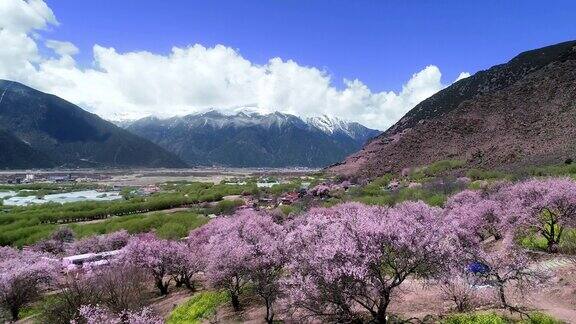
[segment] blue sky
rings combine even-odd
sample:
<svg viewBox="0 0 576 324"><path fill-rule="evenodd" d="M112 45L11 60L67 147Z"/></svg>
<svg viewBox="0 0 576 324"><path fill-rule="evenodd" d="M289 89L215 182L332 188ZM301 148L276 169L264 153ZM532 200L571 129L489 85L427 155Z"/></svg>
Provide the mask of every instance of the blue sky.
<svg viewBox="0 0 576 324"><path fill-rule="evenodd" d="M47 0L48 4L56 14L61 24L50 37L69 40L81 49L80 63L86 64L91 61L92 44L115 47L120 52L139 50L167 53L172 47L198 43L208 46L222 44L238 49L244 57L255 63L264 64L271 56L292 59L303 65L319 67L329 72L337 83L343 78L360 79L374 90L398 90L410 75L430 64L438 66L447 80L455 79L461 71L474 72L505 61L522 51L576 38L576 1L363 1L312 1L308 0L262 1L253 0L231 1L187 1L113 0L79 1Z"/></svg>
<svg viewBox="0 0 576 324"><path fill-rule="evenodd" d="M327 115L359 122L384 131L418 103L462 77L508 60L520 52L576 38L576 1L468 1L268 0L209 1L159 0L0 0L0 78L18 81L59 96L109 120L135 119L150 116L167 117L218 109L228 114L247 109L263 113L279 111L305 117Z"/></svg>

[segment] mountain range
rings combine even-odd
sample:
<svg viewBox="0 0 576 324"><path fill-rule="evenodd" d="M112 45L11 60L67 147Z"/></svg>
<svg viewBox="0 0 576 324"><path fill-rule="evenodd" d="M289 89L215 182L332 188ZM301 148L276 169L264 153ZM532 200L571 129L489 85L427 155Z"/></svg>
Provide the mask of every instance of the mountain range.
<svg viewBox="0 0 576 324"><path fill-rule="evenodd" d="M467 168L495 169L512 169L541 164L556 164L576 160L576 53L576 40L521 53L505 64L497 65L456 82L417 105L384 133L353 123L329 117L302 118L282 113L261 114L244 111L230 115L214 111L164 119L149 117L117 126L62 99L15 82L0 80L0 168L97 167L181 167L201 165L216 165L246 167L279 167L294 166L321 167L335 163L327 171L347 177L370 178L447 159L464 161Z"/></svg>
<svg viewBox="0 0 576 324"><path fill-rule="evenodd" d="M14 169L60 167L183 167L187 165L177 157L147 140L134 135L127 131L56 96L44 93L16 82L0 80L0 160L0 168Z"/></svg>
<svg viewBox="0 0 576 324"><path fill-rule="evenodd" d="M207 112L166 119L150 117L122 124L128 131L147 139L174 153L190 165L217 165L243 167L285 167L290 166L323 167L339 161L348 155L358 150L370 139L381 132L367 128L357 123L344 121L337 118L325 116L304 119L293 115L278 112L267 114L243 111L230 115L213 110Z"/></svg>
<svg viewBox="0 0 576 324"><path fill-rule="evenodd" d="M363 178L372 178L388 173L429 164L439 160L454 159L465 161L468 168L494 169L514 169L532 165L562 163L576 158L576 51L576 41L570 41L522 53L504 64L494 66L457 82L420 103L411 110L397 123L342 162L329 168L331 172L345 176Z"/></svg>
<svg viewBox="0 0 576 324"><path fill-rule="evenodd" d="M67 168L86 167L98 168L115 167L177 167L218 165L240 167L284 167L288 166L323 167L339 161L361 148L366 141L380 133L375 130L369 129L359 124L325 116L305 119L284 113L261 114L243 111L233 115L226 115L215 111L165 119L150 117L135 121L119 123L120 127L56 96L42 92L13 81L0 80L0 169L48 168L57 167Z"/></svg>

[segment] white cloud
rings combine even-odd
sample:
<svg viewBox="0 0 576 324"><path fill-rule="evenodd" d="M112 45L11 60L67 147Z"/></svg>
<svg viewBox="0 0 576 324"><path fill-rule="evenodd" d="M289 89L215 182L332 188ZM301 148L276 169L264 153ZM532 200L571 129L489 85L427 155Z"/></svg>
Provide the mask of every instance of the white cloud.
<svg viewBox="0 0 576 324"><path fill-rule="evenodd" d="M73 44L71 42L63 41L51 40L47 40L45 43L46 47L51 49L57 54L61 56L72 56L77 55L79 51L77 47Z"/></svg>
<svg viewBox="0 0 576 324"><path fill-rule="evenodd" d="M0 0L0 45L0 76L16 79L27 83L34 75L36 71L34 64L39 62L41 58L38 53L37 45L31 34L36 30L44 29L51 25L57 25L58 23L53 13L47 5L41 0L31 0L27 1L19 0Z"/></svg>
<svg viewBox="0 0 576 324"><path fill-rule="evenodd" d="M45 28L50 24L57 25L58 23L55 16L52 11L43 0L2 0L0 3L0 29L6 29L16 33L26 33L36 29L41 29Z"/></svg>
<svg viewBox="0 0 576 324"><path fill-rule="evenodd" d="M302 116L332 115L360 122L373 128L384 129L391 125L416 104L443 88L440 70L435 65L428 66L410 78L398 93L392 91L374 92L359 80L345 80L345 87L341 90L335 88L328 73L313 67L302 66L291 60L273 58L263 65L254 64L241 56L237 50L221 45L209 48L197 44L184 48L174 47L169 55L161 55L148 52L135 52L119 53L115 49L97 45L93 48L94 68L80 69L72 57L79 51L72 43L50 40L43 44L54 51L57 57L40 57L37 42L30 37L30 33L57 23L51 11L42 1L2 0L11 2L10 10L0 6L0 22L9 10L20 12L22 18L14 19L0 33L0 43L14 44L0 49L0 63L6 58L6 64L0 64L0 77L21 81L45 91L53 93L109 119L135 118L151 115L164 117L201 111L211 108L233 111L240 106L253 106L256 110L267 112L277 110ZM7 29L9 36L2 36ZM459 78L469 75L462 73Z"/></svg>

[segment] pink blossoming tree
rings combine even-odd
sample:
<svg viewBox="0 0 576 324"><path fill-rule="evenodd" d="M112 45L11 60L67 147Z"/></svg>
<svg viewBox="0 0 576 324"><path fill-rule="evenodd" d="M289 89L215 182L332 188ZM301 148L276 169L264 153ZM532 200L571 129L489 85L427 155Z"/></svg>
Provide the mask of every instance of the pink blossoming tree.
<svg viewBox="0 0 576 324"><path fill-rule="evenodd" d="M563 232L566 227L576 227L576 182L570 179L546 179L544 180L531 180L519 183L512 186L507 190L508 201L511 206L513 201L517 208L523 208L524 212L518 219L511 220L510 223L514 223L515 227L532 229L538 231L547 241L548 251L555 252L559 243L560 243Z"/></svg>
<svg viewBox="0 0 576 324"><path fill-rule="evenodd" d="M226 290L231 298L232 305L236 311L240 309L240 302L239 297L244 287L249 281L249 274L246 265L249 257L249 252L246 246L237 244L238 240L237 224L235 215L230 218L218 218L213 220L202 228L191 232L190 236L193 241L206 243L199 246L204 257L206 276L209 282L214 288Z"/></svg>
<svg viewBox="0 0 576 324"><path fill-rule="evenodd" d="M151 233L147 233L133 237L122 251L120 258L121 261L147 270L152 277L161 295L167 295L169 286L172 280L171 271L174 267L175 257L177 253L177 247L175 242L157 238L155 234Z"/></svg>
<svg viewBox="0 0 576 324"><path fill-rule="evenodd" d="M122 230L108 234L98 235L88 237L77 241L73 243L69 249L69 254L99 253L107 251L118 250L126 246L130 238L129 233L125 230Z"/></svg>
<svg viewBox="0 0 576 324"><path fill-rule="evenodd" d="M261 213L252 211L244 213L238 221L243 227L239 232L239 244L247 245L251 256L248 263L249 277L254 286L255 291L262 300L266 308L266 312L265 319L267 323L273 323L275 314L274 309L274 303L281 293L279 281L286 259L286 255L283 250L283 246L284 230L282 226L274 222L271 216Z"/></svg>
<svg viewBox="0 0 576 324"><path fill-rule="evenodd" d="M328 195L331 189L330 186L329 186L325 184L320 184L316 186L309 190L309 192L312 196L316 196L323 197Z"/></svg>
<svg viewBox="0 0 576 324"><path fill-rule="evenodd" d="M173 243L172 249L174 254L172 258L171 265L169 271L173 279L178 287L184 286L193 291L197 288L194 279L194 275L201 271L203 266L197 247L192 246L187 243L181 242L177 243Z"/></svg>
<svg viewBox="0 0 576 324"><path fill-rule="evenodd" d="M190 236L191 246L201 246L201 250L205 258L206 273L208 281L213 287L226 290L230 296L234 309L240 310L240 294L247 283L252 282L256 292L264 301L266 308L266 322L272 322L274 317L273 305L279 294L279 279L284 260L281 250L282 234L282 226L275 223L270 215L250 210L245 210L227 218L215 219L202 228L191 232Z"/></svg>
<svg viewBox="0 0 576 324"><path fill-rule="evenodd" d="M138 311L124 311L119 314L115 314L106 308L99 306L94 306L86 305L81 307L79 311L81 320L82 319L88 324L160 324L164 323L162 318L154 314L150 308L144 308Z"/></svg>
<svg viewBox="0 0 576 324"><path fill-rule="evenodd" d="M506 236L498 247L491 247L480 251L475 257L476 264L482 265L482 269L476 273L477 279L476 284L486 284L495 288L497 296L500 302L500 307L526 315L520 306L511 304L509 296L510 290L515 289L523 290L536 287L536 285L546 280L547 274L542 270L536 267L531 267L529 258L525 251L514 244L512 234Z"/></svg>
<svg viewBox="0 0 576 324"><path fill-rule="evenodd" d="M460 237L464 240L475 240L482 241L492 236L496 239L501 239L505 228L503 219L506 213L505 202L501 201L498 196L479 191L465 190L451 197L447 202L445 208L448 220L454 223L453 226L461 235L466 235L466 237Z"/></svg>
<svg viewBox="0 0 576 324"><path fill-rule="evenodd" d="M394 293L409 276L427 278L439 275L448 265L455 251L458 240L453 237L451 229L447 228L439 209L430 207L421 202L407 202L392 208L370 207L354 203L341 205L328 209L311 210L304 218L297 223L287 237L287 245L292 251L287 270L288 277L286 281L290 302L306 315L317 317L330 321L356 322L361 320L362 310L369 314L373 323L388 323L388 307Z"/></svg>
<svg viewBox="0 0 576 324"><path fill-rule="evenodd" d="M10 312L13 321L18 320L21 308L38 299L45 288L55 280L58 274L58 262L47 258L42 254L31 252L22 252L6 247L0 247L0 306Z"/></svg>

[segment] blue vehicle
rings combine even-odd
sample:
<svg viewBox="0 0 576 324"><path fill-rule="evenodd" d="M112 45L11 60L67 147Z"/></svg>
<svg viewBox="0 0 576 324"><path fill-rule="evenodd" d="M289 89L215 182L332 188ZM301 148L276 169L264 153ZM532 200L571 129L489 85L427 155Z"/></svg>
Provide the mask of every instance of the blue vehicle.
<svg viewBox="0 0 576 324"><path fill-rule="evenodd" d="M468 271L474 274L480 274L480 275L489 273L490 270L489 266L483 263L479 262L472 262L472 263L468 265Z"/></svg>

